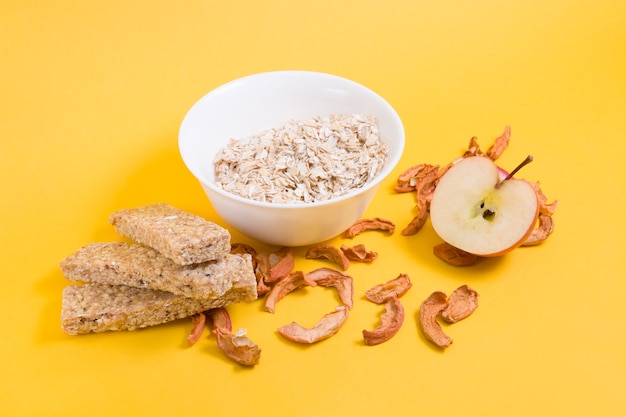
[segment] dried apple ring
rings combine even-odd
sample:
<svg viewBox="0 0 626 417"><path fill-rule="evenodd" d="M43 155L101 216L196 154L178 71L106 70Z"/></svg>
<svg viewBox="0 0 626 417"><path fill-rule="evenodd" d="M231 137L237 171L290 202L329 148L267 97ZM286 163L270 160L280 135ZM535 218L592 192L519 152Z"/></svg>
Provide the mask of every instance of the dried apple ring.
<svg viewBox="0 0 626 417"><path fill-rule="evenodd" d="M343 305L347 306L350 310L353 306L353 280L351 276L334 269L323 267L324 268L319 268L306 274L306 280L320 286L327 287L332 287L336 288L339 297Z"/></svg>
<svg viewBox="0 0 626 417"><path fill-rule="evenodd" d="M463 285L453 291L448 299L448 305L441 313L442 318L449 323L455 323L467 317L473 313L478 306L478 293L467 285Z"/></svg>
<svg viewBox="0 0 626 417"><path fill-rule="evenodd" d="M486 153L486 156L495 161L495 160L499 158L508 146L511 136L511 131L510 126L506 125L504 131L499 137L497 137L492 145Z"/></svg>
<svg viewBox="0 0 626 417"><path fill-rule="evenodd" d="M191 317L192 323L192 329L190 333L187 338L189 344L192 345L198 341L202 335L206 321L206 317L204 313L199 313L195 314Z"/></svg>
<svg viewBox="0 0 626 417"><path fill-rule="evenodd" d="M258 364L260 360L261 349L247 337L245 329L241 329L236 333L232 335L232 328L231 319L225 307L210 309L207 313L212 324L213 330L216 336L218 346L225 354L228 358L241 365L248 366L253 366Z"/></svg>
<svg viewBox="0 0 626 417"><path fill-rule="evenodd" d="M295 263L293 253L290 247L283 247L277 251L269 254L268 257L270 267L268 276L266 279L266 283L272 283L288 275L293 271Z"/></svg>
<svg viewBox="0 0 626 417"><path fill-rule="evenodd" d="M276 283L268 295L265 302L265 310L271 313L274 313L276 303L286 295L291 292L300 288L318 285L313 281L309 280L305 274L301 271L294 271Z"/></svg>
<svg viewBox="0 0 626 417"><path fill-rule="evenodd" d="M478 256L467 252L453 246L446 242L440 244L433 247L433 253L439 258L448 263L452 265L461 267L466 266L470 266L475 264L479 258Z"/></svg>
<svg viewBox="0 0 626 417"><path fill-rule="evenodd" d="M388 220L376 217L371 219L361 219L354 223L351 227L346 230L345 235L348 238L353 238L365 231L370 230L375 230L388 232L389 234L393 234L395 230L395 224Z"/></svg>
<svg viewBox="0 0 626 417"><path fill-rule="evenodd" d="M348 258L340 248L331 245L325 244L321 244L319 245L313 246L308 249L305 256L309 259L317 259L324 258L329 260L333 262L338 266L344 271L348 269L350 265L350 261Z"/></svg>
<svg viewBox="0 0 626 417"><path fill-rule="evenodd" d="M366 291L365 296L367 299L375 303L380 304L384 303L394 297L398 298L407 292L412 286L409 276L406 274L400 274L398 277L385 283L376 286Z"/></svg>
<svg viewBox="0 0 626 417"><path fill-rule="evenodd" d="M346 305L336 307L335 311L327 314L311 328L306 328L295 322L289 324L278 328L278 332L284 337L292 341L299 343L312 344L327 339L337 333L347 319L349 310Z"/></svg>
<svg viewBox="0 0 626 417"><path fill-rule="evenodd" d="M452 339L445 334L437 320L438 315L448 307L448 303L446 294L440 291L433 292L421 305L419 312L419 325L426 339L432 342L436 345L442 348L445 348L452 344Z"/></svg>
<svg viewBox="0 0 626 417"><path fill-rule="evenodd" d="M554 221L550 215L540 214L538 217L538 227L535 228L528 237L522 244L522 246L532 246L537 245L541 243L547 239L552 233L554 229Z"/></svg>
<svg viewBox="0 0 626 417"><path fill-rule="evenodd" d="M365 345L376 345L387 341L393 337L399 330L403 324L404 316L404 309L401 303L397 297L393 296L385 301L385 311L381 316L381 324L374 330L362 330Z"/></svg>
<svg viewBox="0 0 626 417"><path fill-rule="evenodd" d="M365 245L360 244L350 247L344 244L343 243L340 249L350 261L363 262L367 263L372 262L378 258L378 252L370 251L366 249Z"/></svg>

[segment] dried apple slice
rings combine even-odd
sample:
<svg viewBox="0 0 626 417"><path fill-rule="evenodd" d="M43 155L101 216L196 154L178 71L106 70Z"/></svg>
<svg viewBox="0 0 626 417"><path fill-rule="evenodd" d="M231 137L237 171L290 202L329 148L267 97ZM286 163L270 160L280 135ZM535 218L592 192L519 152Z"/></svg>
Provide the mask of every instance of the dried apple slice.
<svg viewBox="0 0 626 417"><path fill-rule="evenodd" d="M269 275L266 280L266 283L273 283L288 275L293 271L295 263L293 253L290 247L283 247L277 251L269 254L268 258L270 266L269 271Z"/></svg>
<svg viewBox="0 0 626 417"><path fill-rule="evenodd" d="M316 282L311 280L301 271L294 271L277 282L271 290L266 299L264 308L267 312L274 313L276 303L286 295L295 290L308 286L317 286Z"/></svg>
<svg viewBox="0 0 626 417"><path fill-rule="evenodd" d="M371 219L361 219L356 222L346 230L345 235L348 238L353 238L365 231L370 230L380 231L384 231L390 234L393 234L395 230L395 224L388 220L376 217Z"/></svg>
<svg viewBox="0 0 626 417"><path fill-rule="evenodd" d="M498 137L497 137L492 145L486 153L486 156L495 161L495 160L499 158L508 146L511 136L511 131L510 126L505 126L504 132Z"/></svg>
<svg viewBox="0 0 626 417"><path fill-rule="evenodd" d="M342 303L350 309L353 307L353 280L351 276L334 269L323 267L307 273L305 278L307 282L311 282L324 287L332 287L336 288L339 297Z"/></svg>
<svg viewBox="0 0 626 417"><path fill-rule="evenodd" d="M463 285L453 291L448 299L448 305L441 313L442 319L449 323L455 323L467 317L473 313L478 306L478 293L467 285Z"/></svg>
<svg viewBox="0 0 626 417"><path fill-rule="evenodd" d="M393 337L399 330L403 324L404 316L404 309L401 303L397 297L393 296L385 301L385 311L381 316L381 324L374 330L362 330L365 345L376 345L387 341Z"/></svg>
<svg viewBox="0 0 626 417"><path fill-rule="evenodd" d="M208 310L208 316L212 323L213 331L216 336L218 346L227 357L237 363L244 366L255 366L260 362L261 349L247 337L245 329L240 329L237 333L232 334L232 326L230 317L227 311L224 307Z"/></svg>
<svg viewBox="0 0 626 417"><path fill-rule="evenodd" d="M550 215L540 214L538 217L538 225L530 234L527 239L523 242L521 246L532 246L537 245L541 243L547 239L552 233L554 229L554 221Z"/></svg>
<svg viewBox="0 0 626 417"><path fill-rule="evenodd" d="M419 312L419 325L426 339L432 342L436 345L442 348L446 348L452 344L452 339L445 334L437 320L438 315L448 307L448 303L446 294L440 291L433 292L421 305Z"/></svg>
<svg viewBox="0 0 626 417"><path fill-rule="evenodd" d="M204 330L205 325L206 321L206 317L204 313L199 313L195 314L191 317L192 323L192 329L190 333L187 338L189 344L192 345L196 343L201 337Z"/></svg>
<svg viewBox="0 0 626 417"><path fill-rule="evenodd" d="M378 253L376 252L367 250L364 244L359 244L351 247L344 244L343 243L340 249L350 261L363 262L367 263L372 262L378 258Z"/></svg>
<svg viewBox="0 0 626 417"><path fill-rule="evenodd" d="M365 296L367 299L375 303L380 304L384 303L390 299L395 297L398 298L407 292L412 286L409 276L406 274L399 274L398 277L385 283L377 285L366 291Z"/></svg>
<svg viewBox="0 0 626 417"><path fill-rule="evenodd" d="M348 269L350 265L350 261L348 258L340 248L327 244L322 244L313 246L308 249L305 256L309 259L319 259L323 258L331 261L341 268L344 271Z"/></svg>
<svg viewBox="0 0 626 417"><path fill-rule="evenodd" d="M278 332L287 339L298 343L311 344L327 339L337 333L347 319L349 310L346 305L336 307L335 311L327 314L311 328L306 328L295 322L289 324L278 328Z"/></svg>
<svg viewBox="0 0 626 417"><path fill-rule="evenodd" d="M479 258L479 256L469 253L453 246L446 242L440 244L433 247L433 252L437 257L454 266L462 267L466 266L470 266L475 264Z"/></svg>

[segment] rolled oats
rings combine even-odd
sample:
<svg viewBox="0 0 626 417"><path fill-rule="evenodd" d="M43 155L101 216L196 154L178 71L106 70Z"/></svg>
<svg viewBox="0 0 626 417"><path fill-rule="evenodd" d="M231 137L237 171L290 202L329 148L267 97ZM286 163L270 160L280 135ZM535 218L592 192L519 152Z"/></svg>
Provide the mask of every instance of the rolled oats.
<svg viewBox="0 0 626 417"><path fill-rule="evenodd" d="M216 185L227 192L256 201L275 203L306 203L323 201L346 194L363 186L380 172L389 153L388 143L381 140L376 120L373 116L332 114L328 116L299 120L291 120L281 127L271 129L243 139L231 139L227 145L218 152L214 161Z"/></svg>

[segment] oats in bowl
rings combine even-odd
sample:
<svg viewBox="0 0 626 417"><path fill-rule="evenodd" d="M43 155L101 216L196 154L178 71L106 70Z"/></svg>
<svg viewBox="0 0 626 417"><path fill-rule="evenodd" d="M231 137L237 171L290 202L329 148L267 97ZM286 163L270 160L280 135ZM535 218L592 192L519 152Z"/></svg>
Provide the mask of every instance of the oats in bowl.
<svg viewBox="0 0 626 417"><path fill-rule="evenodd" d="M186 114L179 131L179 149L184 162L201 185L215 211L231 229L264 243L280 246L301 246L319 243L342 233L363 215L381 183L388 177L399 161L405 145L405 133L401 119L391 105L375 92L356 82L335 75L305 71L277 71L250 75L221 85L200 98ZM225 165L216 172L215 161ZM243 168L244 173L234 174L236 170ZM240 139L240 144L233 143L232 138ZM359 152L352 152L358 146Z"/></svg>
<svg viewBox="0 0 626 417"><path fill-rule="evenodd" d="M257 201L275 203L306 203L323 201L346 194L351 191L360 188L377 175L382 168L389 152L388 144L381 140L375 116L332 114L300 120L293 119L285 124L239 140L233 139L217 153L215 160L215 182L218 187L230 193Z"/></svg>

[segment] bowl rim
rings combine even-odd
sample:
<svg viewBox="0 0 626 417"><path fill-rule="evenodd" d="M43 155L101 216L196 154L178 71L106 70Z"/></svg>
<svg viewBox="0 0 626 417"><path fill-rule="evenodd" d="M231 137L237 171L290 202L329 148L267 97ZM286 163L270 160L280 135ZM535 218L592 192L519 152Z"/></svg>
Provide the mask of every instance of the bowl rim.
<svg viewBox="0 0 626 417"><path fill-rule="evenodd" d="M404 126L400 117L391 104L380 95L371 89L357 82L341 76L323 72L303 70L278 70L257 73L244 76L227 82L211 90L199 98L187 111L180 126L178 134L178 145L180 154L187 168L200 183L211 191L225 198L258 207L270 208L280 210L307 209L317 207L333 205L352 198L378 186L387 177L400 161L405 147L406 137ZM379 102L387 111L398 131L397 146L397 152L393 153L395 157L389 155L383 167L375 177L359 188L352 190L345 194L322 201L289 203L280 203L264 202L250 199L233 194L222 189L210 181L204 181L198 173L194 165L190 163L185 153L183 144L185 140L184 133L194 111L198 107L211 96L219 94L220 92L233 86L254 78L271 77L277 76L298 77L315 77L338 81L350 85L354 88L369 95Z"/></svg>

